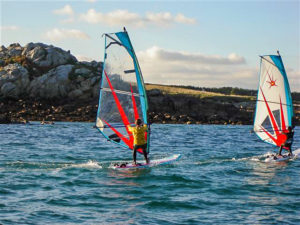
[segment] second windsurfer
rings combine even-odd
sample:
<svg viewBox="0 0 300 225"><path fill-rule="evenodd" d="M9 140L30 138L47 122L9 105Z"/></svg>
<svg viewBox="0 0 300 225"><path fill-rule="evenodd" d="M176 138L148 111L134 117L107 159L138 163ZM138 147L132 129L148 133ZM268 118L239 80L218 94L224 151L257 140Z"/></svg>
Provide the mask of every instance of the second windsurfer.
<svg viewBox="0 0 300 225"><path fill-rule="evenodd" d="M291 147L293 143L294 130L293 129L291 126L289 126L287 132L285 133L286 137L286 141L280 146L279 153L278 155L281 156L281 153L283 148L287 150L289 152L289 156L293 155L292 154L292 150Z"/></svg>

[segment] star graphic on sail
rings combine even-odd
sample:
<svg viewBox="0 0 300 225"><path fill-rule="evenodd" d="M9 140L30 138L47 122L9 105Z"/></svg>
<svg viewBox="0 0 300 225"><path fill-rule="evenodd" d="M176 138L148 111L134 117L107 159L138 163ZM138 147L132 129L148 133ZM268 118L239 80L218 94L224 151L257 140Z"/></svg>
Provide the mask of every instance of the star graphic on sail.
<svg viewBox="0 0 300 225"><path fill-rule="evenodd" d="M266 82L270 84L269 88L274 87L272 86L277 86L276 83L277 80L274 80L273 76L271 77L269 73L268 74L268 70L267 72L269 79L270 80Z"/></svg>

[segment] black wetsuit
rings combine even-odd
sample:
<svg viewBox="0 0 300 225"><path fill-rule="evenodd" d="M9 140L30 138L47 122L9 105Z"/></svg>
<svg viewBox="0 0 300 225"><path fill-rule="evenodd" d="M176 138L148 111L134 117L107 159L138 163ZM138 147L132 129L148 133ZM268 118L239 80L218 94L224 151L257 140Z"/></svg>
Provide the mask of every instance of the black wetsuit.
<svg viewBox="0 0 300 225"><path fill-rule="evenodd" d="M282 149L284 147L286 147L290 154L292 154L291 145L292 147L293 141L294 131L292 130L290 131L287 133L286 132L287 139L281 146L279 151L279 155L281 155Z"/></svg>

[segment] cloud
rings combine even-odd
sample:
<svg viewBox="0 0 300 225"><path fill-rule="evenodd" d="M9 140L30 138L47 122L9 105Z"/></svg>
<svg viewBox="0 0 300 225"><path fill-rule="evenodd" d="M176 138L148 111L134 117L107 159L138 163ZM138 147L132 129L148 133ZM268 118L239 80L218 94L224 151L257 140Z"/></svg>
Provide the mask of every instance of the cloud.
<svg viewBox="0 0 300 225"><path fill-rule="evenodd" d="M59 15L67 15L69 16L74 15L74 12L71 6L69 5L65 5L63 8L55 10L53 10L53 13Z"/></svg>
<svg viewBox="0 0 300 225"><path fill-rule="evenodd" d="M288 78L290 86L292 92L295 91L299 92L300 90L300 71L297 71L290 68L287 68L286 71Z"/></svg>
<svg viewBox="0 0 300 225"><path fill-rule="evenodd" d="M144 51L146 52L141 52L142 57L145 56L160 60L167 60L170 62L176 62L174 63L182 62L186 62L184 63L191 62L196 62L199 64L244 64L246 60L242 57L234 53L231 53L228 57L224 57L217 55L205 55L198 53L192 53L176 51L165 50L156 46L154 46Z"/></svg>
<svg viewBox="0 0 300 225"><path fill-rule="evenodd" d="M55 28L51 30L50 30L45 33L45 37L50 40L55 41L59 41L65 39L90 39L90 37L85 33L79 30L73 29L63 29Z"/></svg>
<svg viewBox="0 0 300 225"><path fill-rule="evenodd" d="M97 0L85 0L88 2L93 3L97 2Z"/></svg>
<svg viewBox="0 0 300 225"><path fill-rule="evenodd" d="M62 23L71 23L75 21L75 16L74 16L75 14L71 6L69 5L65 5L63 8L51 11L54 13L54 14L64 16L68 16L68 18L60 21Z"/></svg>
<svg viewBox="0 0 300 225"><path fill-rule="evenodd" d="M196 22L196 20L191 18L189 18L180 13L175 16L171 16L173 15L169 12L152 13L148 12L143 20L147 23L162 25L169 25L173 23L191 24L195 24Z"/></svg>
<svg viewBox="0 0 300 225"><path fill-rule="evenodd" d="M176 15L175 20L176 22L186 24L195 24L196 22L196 20L192 18L185 17L183 14L180 13Z"/></svg>
<svg viewBox="0 0 300 225"><path fill-rule="evenodd" d="M7 31L14 31L19 30L19 27L17 26L12 25L8 26L0 26L0 30Z"/></svg>
<svg viewBox="0 0 300 225"><path fill-rule="evenodd" d="M161 12L157 13L149 12L145 15L141 15L136 13L130 12L127 10L117 10L106 13L97 12L95 9L90 9L85 13L84 13L79 16L79 20L94 24L101 23L106 24L112 26L135 25L133 26L143 27L147 25L153 25L166 26L177 23L188 24L195 24L196 20L192 18L189 18L180 13L174 16L169 12Z"/></svg>
<svg viewBox="0 0 300 225"><path fill-rule="evenodd" d="M257 77L258 71L254 68L250 68L247 66L245 58L234 53L229 54L228 56L212 55L205 55L205 54L166 50L155 46L137 53L138 57L144 76L145 82L163 84L174 84L189 85L207 87L211 87L234 86L246 88L257 88Z"/></svg>

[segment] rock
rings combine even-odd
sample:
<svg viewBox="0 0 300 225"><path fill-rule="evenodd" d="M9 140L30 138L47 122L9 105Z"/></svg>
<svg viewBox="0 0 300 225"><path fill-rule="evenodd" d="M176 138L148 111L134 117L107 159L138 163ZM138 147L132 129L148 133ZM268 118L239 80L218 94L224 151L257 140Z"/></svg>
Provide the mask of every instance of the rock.
<svg viewBox="0 0 300 225"><path fill-rule="evenodd" d="M0 124L7 124L11 123L11 121L8 115L6 114L0 114Z"/></svg>
<svg viewBox="0 0 300 225"><path fill-rule="evenodd" d="M3 84L1 88L1 93L3 96L4 97L8 97L17 98L19 93L16 85L11 82L6 82L8 83Z"/></svg>
<svg viewBox="0 0 300 225"><path fill-rule="evenodd" d="M177 120L177 117L175 116L171 116L171 120L174 122L178 121Z"/></svg>
<svg viewBox="0 0 300 225"><path fill-rule="evenodd" d="M162 92L158 89L151 89L153 90L149 90L147 93L148 96L158 96L162 95Z"/></svg>
<svg viewBox="0 0 300 225"><path fill-rule="evenodd" d="M0 48L0 52L4 52L7 51L7 48L3 45L1 45Z"/></svg>
<svg viewBox="0 0 300 225"><path fill-rule="evenodd" d="M73 65L62 65L51 70L47 73L40 77L36 78L32 81L31 81L29 89L30 91L30 96L33 97L39 97L48 99L51 98L67 97L69 90L69 78L68 80L69 74L73 69Z"/></svg>
<svg viewBox="0 0 300 225"><path fill-rule="evenodd" d="M0 64L1 68L3 66L5 66L5 61L0 59ZM1 54L0 56L1 58Z"/></svg>
<svg viewBox="0 0 300 225"><path fill-rule="evenodd" d="M72 55L68 52L61 49L62 48L55 47L51 45L47 45L40 43L28 43L30 44L26 45L22 53L23 54L38 66L41 67L48 67L52 68L58 66L77 62L77 59Z"/></svg>
<svg viewBox="0 0 300 225"><path fill-rule="evenodd" d="M79 98L83 93L80 89L78 89L71 91L68 95L68 97L75 99Z"/></svg>
<svg viewBox="0 0 300 225"><path fill-rule="evenodd" d="M83 77L88 77L88 75L92 72L88 69L83 67L83 68L76 69L75 71L74 71L76 75L81 75Z"/></svg>
<svg viewBox="0 0 300 225"><path fill-rule="evenodd" d="M6 55L7 53L9 57L11 57L20 56L22 54L23 48L19 45L21 44L15 43L13 44L12 44L7 48Z"/></svg>
<svg viewBox="0 0 300 225"><path fill-rule="evenodd" d="M171 115L166 113L165 115L164 113L164 117L166 120L170 120L171 119Z"/></svg>
<svg viewBox="0 0 300 225"><path fill-rule="evenodd" d="M45 49L41 46L37 46L35 47L31 50L25 53L26 54L25 56L31 60L33 62L39 65L39 62L44 60L46 57L47 53L46 49ZM32 49L30 48L34 46L32 46L28 49Z"/></svg>
<svg viewBox="0 0 300 225"><path fill-rule="evenodd" d="M2 71L0 73L0 86L1 90L0 95L2 95L8 97L18 97L19 94L25 94L30 81L27 69L26 69L22 66L16 63L14 64L10 64L4 67ZM1 88L5 85L3 89Z"/></svg>
<svg viewBox="0 0 300 225"><path fill-rule="evenodd" d="M92 89L92 84L91 79L87 79L85 80L80 83L81 84L80 91L81 89L83 93L84 92Z"/></svg>
<svg viewBox="0 0 300 225"><path fill-rule="evenodd" d="M184 122L184 123L188 121L187 116L188 115L180 115L178 121L180 122Z"/></svg>
<svg viewBox="0 0 300 225"><path fill-rule="evenodd" d="M93 86L92 94L93 98L97 98L98 99L99 98L100 88L100 83Z"/></svg>

